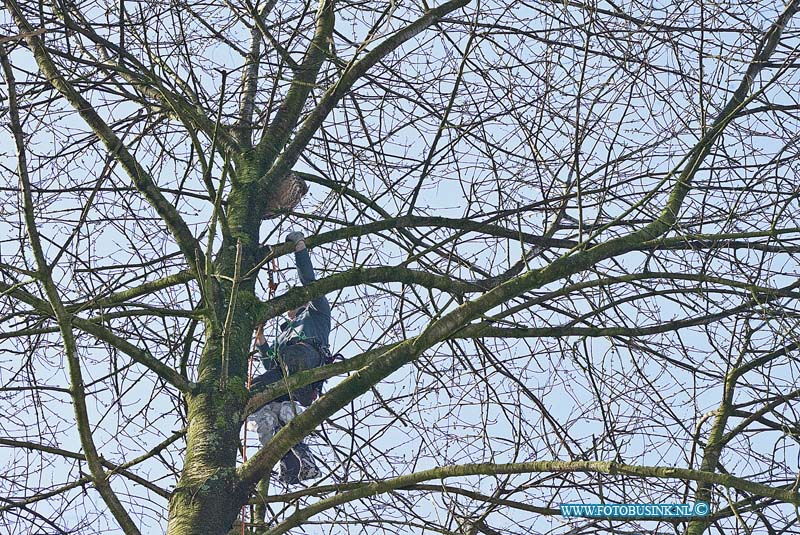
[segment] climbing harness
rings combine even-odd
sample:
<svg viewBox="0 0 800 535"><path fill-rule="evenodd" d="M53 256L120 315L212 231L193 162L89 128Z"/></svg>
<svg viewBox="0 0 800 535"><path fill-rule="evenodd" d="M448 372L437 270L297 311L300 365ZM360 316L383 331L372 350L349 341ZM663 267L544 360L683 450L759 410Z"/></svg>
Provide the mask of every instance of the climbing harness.
<svg viewBox="0 0 800 535"><path fill-rule="evenodd" d="M304 343L315 349L318 354L321 358L321 362L320 366L331 364L339 360L344 360L344 357L340 353L332 354L328 345L320 343L317 339L313 338L305 339L295 343ZM322 395L324 386L326 379L324 379L311 384L312 389L315 393L314 399L315 399Z"/></svg>

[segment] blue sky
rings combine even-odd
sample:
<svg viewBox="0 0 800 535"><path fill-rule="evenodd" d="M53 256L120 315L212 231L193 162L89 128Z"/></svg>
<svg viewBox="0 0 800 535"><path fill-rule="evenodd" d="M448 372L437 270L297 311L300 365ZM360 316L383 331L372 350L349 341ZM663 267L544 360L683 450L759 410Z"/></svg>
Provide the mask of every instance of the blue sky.
<svg viewBox="0 0 800 535"><path fill-rule="evenodd" d="M777 14L777 1L743 6L705 6L708 26L722 30L705 32L703 113L694 81L700 77L697 58L687 51L700 39L696 32L655 32L625 42L590 37L584 82L580 75L587 26L599 30L580 9L550 3L481 3L480 23L503 24L528 33L479 32L468 53L464 74L421 191L417 213L454 217L488 214L573 193L582 179L586 206L571 202L567 214L588 224L624 214L680 162L700 134L701 117L714 118L753 52L752 35L727 29L764 29ZM717 328L648 338L645 343L663 357L604 338L491 341L491 351L586 448L596 436L600 458L620 457L631 464L686 465L693 431L700 417L718 405L721 389L718 380L738 350L731 321ZM344 461L350 477L384 477L447 463L569 458L568 452L519 385L498 373L473 346L466 344L464 356L444 344L382 382L377 389L392 411L368 393L323 428L327 438L312 439L317 454L331 467L359 448L361 469ZM448 101L468 41L461 25L442 26L450 31L427 31L375 72L378 81L395 82L390 65L402 66L407 83L390 95L379 83L365 83L333 113L296 168L344 182L378 202L390 215L404 212L443 117L437 113ZM706 163L721 163L716 171L701 170L685 207L687 221L703 212L715 223L677 228L675 233L757 230L769 223L760 188L776 190L774 219L787 226L797 201L787 200L796 181L797 119L791 115L757 114L741 118ZM81 146L87 129L62 100L49 107L57 119L35 112L25 118L35 182L54 191L39 197L41 229L58 244L76 219L87 193L68 193L64 188L91 185L103 174L106 152ZM419 333L432 313L457 306L445 295L389 284L350 288L331 295L338 323L331 340L335 349L350 357L372 346ZM173 399L137 366L131 366L116 385L106 380L98 385L91 420L97 423L96 439L107 458L121 462L130 446L145 450L181 427ZM73 245L75 254L103 268L176 252L158 221L130 215L154 215L136 193L102 193ZM48 391L37 406L23 394L10 395L4 432L77 451L68 398L63 392ZM172 123L163 122L139 141L144 125L136 124L126 136L164 188L176 188L185 172L191 189L202 193L197 167L185 169L190 147ZM701 304L725 310L740 303L740 296L710 295L699 287L694 306L659 297L615 306L603 325L645 325L702 314ZM408 254L389 240L376 236L361 241L319 247L312 254L322 276L358 265L398 265ZM63 387L67 378L52 334L23 369L12 346L0 362L0 380L12 385L28 372L47 385ZM761 433L751 440L745 436L726 460L729 469L756 474L766 461L748 450L774 457L797 470L797 446L774 433ZM104 269L105 279L86 276L81 265L64 263L55 271L66 297L77 300L110 287L140 284L142 269ZM761 261L754 253L736 253L735 259L688 250L657 256L648 267L654 271L681 271L687 262L720 276L751 277L737 266ZM482 268L497 274L520 258L518 242L480 239L461 238L453 250ZM607 303L610 294L598 292L557 302L563 309L531 308L510 318L526 326L560 325L570 320L565 310L581 315ZM313 185L301 211L355 225L380 217L374 210L359 212L321 186ZM66 481L77 473L74 465L19 457L6 448L0 450L1 466L28 466L37 486ZM4 262L22 263L15 194L4 190L0 253ZM488 524L516 532L569 533L561 518L535 520L525 513L491 513ZM238 56L219 44L202 52L209 64L198 65L199 81L213 103L220 84L210 67L235 67ZM87 376L97 380L128 360L88 338L83 355ZM633 15L676 26L695 24L700 13L682 3L657 3ZM782 362L741 396L767 395L788 389L798 374L795 362ZM552 219L556 204L551 201L500 222L538 235ZM604 486L609 497L658 501L673 497L682 486L623 488L606 479ZM114 485L130 490L149 530L164 524L163 499L142 500L142 491L117 478ZM648 256L636 252L568 282L641 271ZM793 317L764 315L763 344L766 349L794 337ZM753 282L781 287L798 273L795 256L775 254L766 262L782 275L764 274ZM296 219L264 223L262 234L274 242L292 227L318 233L339 224ZM186 319L124 323L177 344L186 328ZM185 218L202 233L211 215L208 202L184 196L177 204ZM524 491L539 506L551 499L580 501L586 495L541 484ZM793 103L798 78L790 69L765 94L771 102ZM409 495L416 511L447 516L450 495ZM193 289L179 288L141 301L141 305L190 307ZM446 267L453 277L476 278L476 274L431 254L410 267ZM133 104L118 98L100 109L108 119L122 119L136 111ZM625 219L651 218L664 203L666 187ZM337 24L342 34L362 39L367 21L341 16ZM137 469L166 486L172 477L159 461ZM0 161L8 177L15 164L9 138L0 138ZM295 280L289 256L279 260L282 294ZM474 478L463 483L491 494L497 484L494 478ZM160 141L173 151L174 159L146 160ZM68 514L95 523L94 514L77 500ZM103 185L127 186L128 178L114 166ZM177 271L183 264L173 256L151 277ZM551 250L530 260L531 269L549 263L557 252ZM17 69L32 68L24 50L11 54ZM781 58L794 53L796 34L791 34L779 52ZM163 357L176 351L168 345L151 344L147 349ZM337 39L337 52L346 60L356 47ZM391 23L395 29L413 14L405 6ZM575 159L575 120L585 134ZM589 361L600 376L595 388L585 370ZM637 25L619 23L619 36L637 32ZM44 159L60 150L67 153L59 164ZM674 364L685 361L701 371L694 375ZM448 232L421 232L421 239L442 238ZM39 513L56 516L46 503L38 503ZM626 230L616 226L603 234L601 240ZM332 532L323 525L308 527L310 533ZM618 430L622 442L615 445L608 428ZM739 193L720 192L718 184L740 189ZM610 188L607 198L592 192L592 188ZM576 238L575 230L565 229L556 236ZM245 43L240 26L228 31ZM182 73L178 54L167 59ZM393 496L387 497L386 515L391 517ZM478 378L468 362L487 372ZM367 130L356 119L358 110L366 119ZM472 24L472 5L463 19ZM560 288L562 280L540 291Z"/></svg>

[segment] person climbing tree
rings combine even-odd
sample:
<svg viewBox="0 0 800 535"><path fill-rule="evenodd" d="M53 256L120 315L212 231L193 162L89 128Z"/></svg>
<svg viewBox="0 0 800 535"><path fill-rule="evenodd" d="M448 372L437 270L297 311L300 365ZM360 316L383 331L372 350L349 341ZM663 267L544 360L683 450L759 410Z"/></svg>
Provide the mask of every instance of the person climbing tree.
<svg viewBox="0 0 800 535"><path fill-rule="evenodd" d="M266 371L253 380L251 389L256 391L300 371L322 366L332 361L328 340L331 328L331 309L326 297L322 295L301 307L288 312L289 320L282 324L277 338L273 344L268 344L263 332L263 325L259 325L256 331L256 346ZM249 417L249 425L256 428L261 444L265 445L280 427L286 424L319 396L323 385L321 381L301 387L267 404ZM320 473L309 448L304 442L300 442L281 459L280 480L288 484L297 484L304 480L319 477ZM296 266L301 283L305 286L316 279L312 263L301 232L293 231L286 236L286 242L294 243Z"/></svg>

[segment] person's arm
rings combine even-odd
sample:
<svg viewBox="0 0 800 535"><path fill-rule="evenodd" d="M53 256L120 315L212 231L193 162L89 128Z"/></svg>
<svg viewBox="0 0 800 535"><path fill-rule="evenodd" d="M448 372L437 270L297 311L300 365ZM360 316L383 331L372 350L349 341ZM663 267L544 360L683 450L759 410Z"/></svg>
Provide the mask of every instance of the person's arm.
<svg viewBox="0 0 800 535"><path fill-rule="evenodd" d="M270 347L264 335L263 330L263 324L258 324L256 331L256 339L255 337L256 349L258 350L262 363L270 359Z"/></svg>
<svg viewBox="0 0 800 535"><path fill-rule="evenodd" d="M315 274L309 253L305 245L302 233L298 232L293 232L287 235L287 241L295 243L295 260L299 278L302 284L305 286L316 280ZM312 309L308 312L316 318L315 323L318 324L317 330L321 330L325 332L313 333L320 337L324 343L327 343L328 335L330 331L331 313L330 305L326 297L323 295L312 300Z"/></svg>
<svg viewBox="0 0 800 535"><path fill-rule="evenodd" d="M305 245L303 233L297 231L292 231L286 237L286 242L294 244L295 250L295 260L299 278L303 286L305 286L316 280L315 274L308 250Z"/></svg>
<svg viewBox="0 0 800 535"><path fill-rule="evenodd" d="M301 283L305 286L316 280L315 274L308 250L305 247L304 243L301 239L297 245L301 248L296 248L295 256L296 266ZM317 312L330 317L330 306L327 298L323 295L312 300L312 305Z"/></svg>
<svg viewBox="0 0 800 535"><path fill-rule="evenodd" d="M263 323L262 323L257 326L256 331L256 335L255 342L257 347L261 346L266 344L266 339L263 333Z"/></svg>
<svg viewBox="0 0 800 535"><path fill-rule="evenodd" d="M294 255L299 278L303 286L305 286L316 280L316 276L313 267L309 254L302 241L299 244L303 244L302 249L296 250Z"/></svg>

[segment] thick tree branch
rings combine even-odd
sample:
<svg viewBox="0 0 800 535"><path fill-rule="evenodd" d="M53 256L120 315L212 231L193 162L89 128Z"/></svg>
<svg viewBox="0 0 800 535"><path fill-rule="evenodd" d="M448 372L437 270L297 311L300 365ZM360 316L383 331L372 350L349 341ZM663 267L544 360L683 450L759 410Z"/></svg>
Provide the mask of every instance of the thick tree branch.
<svg viewBox="0 0 800 535"><path fill-rule="evenodd" d="M91 321L76 317L72 318L75 327L84 331L107 343L131 357L136 362L155 372L158 376L184 393L189 393L195 391L196 385L173 369L152 356L149 352L143 350L130 343L125 339L115 335L107 329Z"/></svg>
<svg viewBox="0 0 800 535"><path fill-rule="evenodd" d="M45 258L34 215L34 209L28 173L23 131L18 112L14 75L3 45L0 45L0 58L7 84L10 118L18 159L18 172L23 192L23 212L25 225L37 267L36 277L44 287L50 306L59 326L67 360L70 385L70 391L79 438L91 473L93 483L114 517L126 535L139 535L139 531L111 486L102 467L101 458L96 448L92 434L92 428L89 418L78 350L71 323L72 317L65 308L51 274L51 269ZM32 31L31 27L23 27L23 31ZM30 35L27 40L38 39Z"/></svg>
<svg viewBox="0 0 800 535"><path fill-rule="evenodd" d="M70 315L72 325L102 340L127 354L136 362L152 370L163 379L183 392L192 392L195 385L179 374L173 369L153 357L147 352L137 347L126 340L117 336L104 327L92 321ZM0 281L0 292L6 293L14 298L31 306L40 315L46 317L55 317L52 308L43 300L39 299L18 287ZM66 307L65 313L70 314Z"/></svg>
<svg viewBox="0 0 800 535"><path fill-rule="evenodd" d="M308 143L321 126L328 115L361 77L378 62L406 42L426 29L442 17L468 4L470 0L452 0L428 11L421 17L382 42L361 59L354 62L344 71L339 80L324 93L316 107L311 111L301 124L294 137L266 174L260 180L261 189L266 189L274 179L285 175L297 161ZM266 136L262 143L270 141Z"/></svg>
<svg viewBox="0 0 800 535"><path fill-rule="evenodd" d="M174 434L146 453L130 461L117 465L101 457L99 462L109 470L108 476L117 473L131 480L164 498L169 499L170 493L128 469L160 453L170 445L185 435L185 429ZM22 441L4 438L0 438L0 445L29 450L34 450L76 460L86 460L86 455L29 441ZM0 508L1 512L6 508Z"/></svg>
<svg viewBox="0 0 800 535"><path fill-rule="evenodd" d="M395 266L369 268L354 268L347 271L320 279L306 286L301 286L293 288L283 295L270 301L262 303L257 314L261 321L266 321L290 309L301 305L317 297L345 287L363 284L399 282L397 283L415 284L432 289L437 289L459 296L485 290L480 284L456 280L451 277Z"/></svg>
<svg viewBox="0 0 800 535"><path fill-rule="evenodd" d="M32 35L25 38L41 71L47 79L75 109L91 128L110 153L122 166L128 174L136 187L153 207L167 225L183 254L187 263L197 269L195 262L198 256L202 259L203 254L192 233L176 209L166 199L156 185L153 179L128 150L114 132L99 115L88 101L66 80L50 57L38 36ZM15 0L5 0L8 9L22 32L32 32L33 28L27 21Z"/></svg>
<svg viewBox="0 0 800 535"><path fill-rule="evenodd" d="M351 501L388 492L431 480L443 480L448 478L481 475L544 473L562 474L573 473L595 473L616 476L627 476L658 479L675 479L716 484L795 505L800 505L800 496L794 489L771 487L733 476L704 471L655 466L635 466L615 462L595 461L537 461L528 463L504 464L471 464L439 467L424 471L366 484L359 488L334 495L297 511L273 528L268 530L264 535L280 535L297 526L320 512Z"/></svg>
<svg viewBox="0 0 800 535"><path fill-rule="evenodd" d="M253 128L252 122L256 96L258 88L258 77L260 65L261 46L264 30L263 20L266 15L276 4L278 0L270 0L251 9L255 24L250 31L250 48L245 58L244 72L242 85L244 89L242 90L237 130L239 144L246 149L251 147Z"/></svg>
<svg viewBox="0 0 800 535"><path fill-rule="evenodd" d="M334 26L334 0L319 0L315 33L308 47L303 61L298 67L286 96L269 127L265 129L256 148L261 157L272 163L282 148L288 140L298 121L303 108L310 93L316 82L317 77L323 63L328 54L329 44ZM262 179L265 183L274 178L275 174L266 180Z"/></svg>
<svg viewBox="0 0 800 535"><path fill-rule="evenodd" d="M96 298L80 303L70 304L67 309L72 312L76 312L101 308L111 307L124 304L132 299L160 291L161 290L191 281L195 279L191 270L184 270L154 281L147 282L138 286L117 292L102 298Z"/></svg>
<svg viewBox="0 0 800 535"><path fill-rule="evenodd" d="M336 386L307 410L278 432L272 439L271 446L260 451L239 469L242 484L248 487L254 485L275 462L299 440L327 418L405 364L419 357L424 350L445 339L454 332L493 308L523 293L587 269L601 261L638 249L645 242L658 238L671 229L690 189L690 184L702 161L747 97L738 89L731 101L737 101L724 109L729 111L720 115L709 130L686 157L687 163L676 179L665 206L655 220L628 235L612 239L589 248L582 249L576 248L541 269L533 270L506 282L429 324L423 333L414 339L403 342L386 352L380 360L372 363ZM750 89L751 78L745 85L745 93Z"/></svg>

